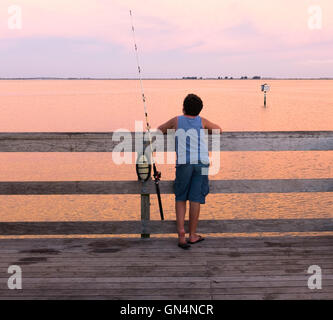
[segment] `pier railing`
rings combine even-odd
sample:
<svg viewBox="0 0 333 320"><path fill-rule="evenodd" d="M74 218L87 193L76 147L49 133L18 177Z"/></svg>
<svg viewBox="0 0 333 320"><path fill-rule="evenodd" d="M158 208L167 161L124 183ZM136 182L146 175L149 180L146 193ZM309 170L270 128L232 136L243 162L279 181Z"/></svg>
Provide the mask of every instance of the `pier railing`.
<svg viewBox="0 0 333 320"><path fill-rule="evenodd" d="M158 221L150 220L150 194L156 193L152 181L144 183L137 181L29 181L21 182L0 182L0 195L56 195L93 194L137 194L141 196L141 221L86 221L64 222L60 221L48 222L0 222L0 235L64 235L87 234L140 234L144 237L154 234L168 234L176 232L176 225L174 220ZM126 151L132 149L142 137L133 133L81 133L0 133L0 152L112 152L121 141ZM333 151L333 131L299 131L297 132L224 132L219 138L220 151ZM323 218L321 219L273 219L223 220L200 220L198 231L204 233L246 233L269 232L312 232L333 231L333 218ZM314 192L333 192L333 178L325 178L321 179L275 179L253 180L210 180L210 193L279 193ZM173 194L173 181L160 181L161 194ZM165 149L172 151L172 139L162 137ZM210 150L212 145L212 136L209 140ZM118 139L122 134L124 139ZM125 137L131 138L126 141Z"/></svg>

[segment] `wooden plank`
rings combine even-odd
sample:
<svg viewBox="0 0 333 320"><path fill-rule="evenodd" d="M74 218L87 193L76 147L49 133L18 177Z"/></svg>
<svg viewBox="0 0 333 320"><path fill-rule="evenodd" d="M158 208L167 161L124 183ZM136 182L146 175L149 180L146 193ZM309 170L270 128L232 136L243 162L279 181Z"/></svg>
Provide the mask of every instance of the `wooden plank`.
<svg viewBox="0 0 333 320"><path fill-rule="evenodd" d="M118 238L79 238L50 238L46 239L40 238L10 239L1 239L0 252L10 252L7 250L13 250L17 252L29 254L49 254L54 255L66 253L74 253L83 254L88 252L97 248L119 248L123 247L138 248L159 248L162 246L174 249L176 238L169 238L162 237L143 240L139 238ZM288 248L303 247L312 247L333 245L333 235L325 235L323 236L294 236L244 237L234 237L230 238L218 237L211 237L207 238L210 247L220 248L223 242L223 247L230 248L244 248L253 247L257 248L268 247Z"/></svg>
<svg viewBox="0 0 333 320"><path fill-rule="evenodd" d="M156 289L142 289L141 293L139 289L119 289L115 290L112 288L110 289L105 289L101 290L93 289L88 290L72 289L64 289L46 290L41 289L33 290L29 289L15 292L3 292L7 296L18 296L22 295L37 296L46 296L61 295L65 298L74 295L78 297L83 296L96 296L103 295L111 297L131 295L136 295L138 299L141 295L146 296L160 295L162 290ZM236 288L214 289L210 290L209 288L195 289L191 289L189 294L187 288L177 289L177 295L189 296L216 295L222 294L229 295L243 295L247 294L251 295L256 294L266 296L270 295L274 296L280 294L313 294L314 292L309 290L306 286L302 287L272 288L258 288L256 291L255 288ZM163 289L163 295L171 297L175 294L175 289ZM332 288L325 290L323 287L318 293L327 295L332 297Z"/></svg>
<svg viewBox="0 0 333 320"><path fill-rule="evenodd" d="M210 281L184 282L175 282L175 279L170 282L144 282L145 278L142 278L142 282L121 282L99 281L67 281L67 278L60 279L56 279L56 281L49 281L50 278L29 278L34 281L28 281L24 277L24 290L45 290L49 289L52 293L58 290L93 290L98 291L108 289L115 289L119 290L124 289L133 290L150 289L161 290L165 289L182 291L192 289L206 289L210 288ZM2 290L0 287L0 297L8 291L8 289Z"/></svg>
<svg viewBox="0 0 333 320"><path fill-rule="evenodd" d="M155 277L144 277L140 276L136 277L132 276L126 277L105 277L102 275L97 275L93 277L70 277L66 278L64 277L60 279L57 276L53 277L36 278L34 277L24 277L26 284L43 283L74 283L107 283L115 285L130 284L138 288L142 283L149 285L150 283L155 286L161 285L162 286L169 286L178 284L180 285L190 283L198 287L202 285L206 286L212 280L208 277L171 277L167 276ZM4 281L4 283L8 281Z"/></svg>
<svg viewBox="0 0 333 320"><path fill-rule="evenodd" d="M140 296L134 295L107 295L103 294L97 295L88 295L88 292L86 296L76 295L66 296L66 300L108 300L112 299L117 300L148 300L146 301L155 300L226 300L332 300L332 296L331 293L309 293L295 294L291 293L287 294L251 294L241 295L229 294L207 295L176 295L178 294L170 295L144 295ZM32 299L39 300L62 300L65 298L60 294L55 293L52 295L43 296L41 295L37 296L30 292L29 295L18 294L14 295L7 295L1 298L3 300L28 300Z"/></svg>
<svg viewBox="0 0 333 320"><path fill-rule="evenodd" d="M166 252L158 254L154 253L154 263L147 262L151 256L147 254L142 255L140 252L131 259L127 258L129 253L125 251L123 255L108 253L103 254L104 260L100 258L100 254L87 254L81 253L83 255L67 253L62 254L55 258L45 255L37 255L33 256L25 254L6 254L6 258L0 259L0 268L4 268L17 262L45 264L51 262L54 263L68 263L67 260L71 260L74 265L84 261L89 265L94 264L90 261L99 261L95 264L100 264L107 259L107 265L111 266L142 265L147 267L152 265L156 266L168 264L169 265L178 265L182 263L186 266L193 264L193 260L201 262L201 265L208 263L215 262L226 263L230 265L243 263L276 264L293 263L297 264L301 261L308 265L321 264L327 264L331 262L333 258L331 253L327 252L321 253L317 253L314 251L309 254L309 250L305 249L304 252L297 252L287 255L280 252L276 254L272 251L268 252L244 252L237 255L226 253L223 254L205 253L200 252L195 255L185 256L182 261L180 255L176 258L168 258ZM195 265L200 265L200 263L195 263ZM45 263L41 260L47 261Z"/></svg>
<svg viewBox="0 0 333 320"><path fill-rule="evenodd" d="M58 283L62 284L77 283L108 283L114 285L131 285L138 287L143 283L147 284L151 283L155 286L161 285L162 286L169 286L178 284L184 286L187 282L197 286L203 285L206 286L208 282L210 286L217 286L233 284L237 282L240 286L243 282L245 286L258 282L271 282L275 285L284 282L294 283L299 282L307 282L308 278L308 275L293 275L271 276L253 276L241 275L239 276L209 277L208 276L202 277L122 277L106 277L102 276L88 277L64 277L60 279L57 276L40 278L32 277L25 277L25 283L30 284L40 284L45 283L54 284ZM330 284L333 280L333 274L328 276L324 274L323 277L324 281L329 281ZM6 284L7 280L2 277L2 283Z"/></svg>
<svg viewBox="0 0 333 320"><path fill-rule="evenodd" d="M306 264L296 264L285 262L281 264L274 263L266 264L261 263L257 263L257 265L251 265L247 263L240 263L237 265L226 263L221 264L217 265L208 265L209 275L221 276L224 275L240 274L245 273L249 275L250 273L253 275L265 274L265 272L276 275L288 275L292 274L295 275L299 275L306 274L308 269L310 265ZM328 273L333 274L333 269L332 265L328 265L321 263L321 268Z"/></svg>
<svg viewBox="0 0 333 320"><path fill-rule="evenodd" d="M271 288L272 291L275 292L274 288L287 288L291 287L296 288L298 293L302 291L298 289L305 287L308 291L307 285L308 277L304 277L304 280L293 281L288 279L288 277L284 280L274 281L270 280L260 281L232 281L217 283L212 282L212 289L218 288L222 289L229 288L252 288L250 289L257 288L255 289L262 288ZM329 291L333 293L333 279L326 279L322 282L324 282L325 286Z"/></svg>
<svg viewBox="0 0 333 320"><path fill-rule="evenodd" d="M85 266L108 267L154 267L158 268L171 267L209 266L225 266L225 265L238 267L242 266L251 267L257 266L271 268L281 267L287 265L291 265L295 267L307 267L313 264L320 264L326 269L333 269L333 254L326 259L322 259L319 257L304 259L299 256L295 259L292 257L285 259L278 260L270 259L270 255L266 254L266 260L259 260L252 259L252 253L247 253L249 259L243 260L236 259L224 261L225 260L211 260L206 258L204 254L202 256L200 260L192 261L192 259L187 259L175 261L167 258L167 254L165 252L165 258L163 259L148 261L142 257L136 257L136 261L131 261L125 260L121 257L113 257L103 258L100 256L93 259L86 257L69 259L71 257L65 258L61 256L56 258L51 257L37 256L23 257L25 256L17 256L11 259L9 258L0 260L0 268L5 268L13 264L25 265L52 266L57 266L70 265L73 267L81 267L83 262Z"/></svg>
<svg viewBox="0 0 333 320"><path fill-rule="evenodd" d="M125 261L120 257L115 257L104 259L96 257L98 259L84 258L73 259L60 257L58 258L36 257L37 256L24 257L20 256L13 259L7 259L4 261L0 260L0 268L5 268L11 265L19 264L23 266L36 265L41 267L70 265L72 267L77 268L81 268L83 262L86 267L100 267L121 268L125 267L152 268L159 268L170 267L174 268L181 267L188 267L207 266L205 261L194 262L189 260L181 262L182 261L169 261L166 257L164 260L156 261L150 261L150 263L142 258L137 258L137 261ZM331 266L328 261L320 260L327 266L333 267L333 263ZM247 261L243 263L251 265L251 262ZM233 264L228 262L229 266ZM278 266L278 263L274 264Z"/></svg>
<svg viewBox="0 0 333 320"><path fill-rule="evenodd" d="M0 235L58 235L95 234L139 234L143 233L158 234L171 234L176 233L176 221L145 221L144 228L141 221L86 221L64 222L0 222ZM333 218L323 219L275 219L213 220L200 220L198 227L198 232L205 233L244 233L267 232L314 232L333 231ZM186 229L188 229L188 221L185 222Z"/></svg>
<svg viewBox="0 0 333 320"><path fill-rule="evenodd" d="M133 242L125 243L113 243L112 241L106 242L104 246L92 243L90 244L82 244L75 246L66 245L59 243L49 243L49 239L43 239L44 243L29 241L25 245L25 242L21 242L22 248L18 247L18 243L12 245L8 239L1 240L2 247L0 253L9 257L17 255L58 257L63 256L75 257L81 255L85 257L93 257L102 253L107 257L112 255L113 256L121 257L129 261L133 260L131 256L125 256L130 252L136 252L136 256L146 257L147 250L153 251L156 255L157 261L164 251L173 251L169 258L176 261L181 255L179 250L174 250L177 243L175 238L168 242L161 238L153 238L155 245L145 242L140 246ZM194 257L198 255L205 254L207 258L212 259L212 252L218 254L218 258L242 258L243 252L254 252L259 256L263 252L273 252L276 256L279 252L285 255L293 254L298 255L302 255L304 250L312 250L315 257L319 251L323 254L331 249L332 243L307 243L291 246L286 246L243 245L244 242L238 241L232 246L223 242L223 246L218 246L214 238L208 236L205 242L196 245L194 250L188 252L185 257Z"/></svg>
<svg viewBox="0 0 333 320"><path fill-rule="evenodd" d="M144 185L138 181L27 181L23 182L13 181L7 182L0 182L0 195L62 195L75 194L79 195L84 194L141 194ZM223 193L227 194L242 193L289 193L312 192L333 192L333 178L328 178L324 179L273 179L251 180L209 180L211 194L218 194ZM160 189L162 194L174 194L173 186L174 181L160 181ZM144 186L144 194L155 194L156 192L153 181L148 181Z"/></svg>
<svg viewBox="0 0 333 320"><path fill-rule="evenodd" d="M141 233L141 238L150 238L150 234L146 232L146 222L150 220L150 195L148 194L141 194L141 218L143 233Z"/></svg>
<svg viewBox="0 0 333 320"><path fill-rule="evenodd" d="M158 277L162 274L168 274L169 277L188 277L189 273L188 269L183 268L182 270L178 269L157 269L153 270L146 268L140 269L140 273L136 272L136 268L129 269L123 270L117 270L117 268L112 270L105 268L98 268L96 271L92 266L90 269L86 268L82 270L78 269L74 270L69 270L65 267L48 267L44 269L35 268L35 270L27 270L23 269L24 275L30 278L38 278L53 277L57 276L58 278L81 277L83 278L96 276L96 274L103 274L104 277L121 277L128 278L130 275L137 276L141 275L143 277ZM200 269L196 268L191 271L191 276L196 277L205 277L207 273L205 269L200 267ZM0 274L0 278L4 278L8 280L9 276L5 271ZM255 275L260 275L260 272L258 270L258 274L252 274ZM276 275L276 272L273 274Z"/></svg>
<svg viewBox="0 0 333 320"><path fill-rule="evenodd" d="M235 238L232 244L229 238L207 238L205 242L199 244L192 250L184 255L182 249L175 250L176 239L155 238L149 240L118 238L90 239L1 239L0 258L20 256L40 256L93 257L97 257L101 254L106 257L111 257L131 260L135 257L148 260L150 254L154 251L154 260L164 259L165 252L168 252L168 258L174 260L179 258L184 259L195 259L203 256L210 260L229 260L235 259L237 260L248 259L247 253L252 252L251 258L256 259L268 258L273 259L314 258L319 259L320 255L324 259L331 256L332 236L324 236L320 237L280 237L280 245L276 237L261 238L261 244L258 239L251 241L251 237L239 238ZM252 241L251 245L246 245L251 242ZM135 253L134 257L131 253Z"/></svg>
<svg viewBox="0 0 333 320"><path fill-rule="evenodd" d="M221 289L228 288L288 288L290 287L307 288L308 277L305 277L301 280L291 280L287 277L285 275L283 280L268 280L248 281L238 278L234 281L226 281L218 283L213 282L210 280L186 281L182 278L172 278L167 282L150 281L145 277L140 278L140 282L132 282L130 278L126 281L118 282L113 280L113 278L28 278L24 277L24 290L39 289L50 289L54 290L61 289L94 289L98 290L106 288L107 289L159 289L175 289L194 288L198 289L203 288ZM323 282L326 288L333 292L333 279L324 279ZM5 286L1 286L0 292L5 293ZM180 279L183 281L176 281Z"/></svg>
<svg viewBox="0 0 333 320"><path fill-rule="evenodd" d="M332 254L332 245L322 246L309 246L290 248L280 248L248 247L230 248L226 246L219 248L211 247L209 238L200 247L196 246L184 256L176 246L176 239L172 246L165 246L164 241L154 240L160 244L160 248L152 248L147 245L147 248L127 247L116 247L112 245L104 250L98 250L82 247L77 251L63 249L58 255L49 255L41 250L41 253L23 250L17 251L1 250L2 257L0 261L1 264L20 258L20 261L29 262L36 260L36 262L50 261L62 261L71 260L73 264L82 261L87 261L88 264L93 262L95 257L99 257L99 262L110 265L117 264L113 259L124 264L135 264L136 260L144 265L149 265L148 258L150 254L154 254L154 265L163 264L182 264L192 263L195 265L206 263L206 261L210 263L222 263L225 261L230 264L234 262L245 263L248 259L251 262L267 259L267 261L279 259L292 261L297 259L306 261L329 261ZM192 261L193 259L201 257L201 260ZM100 258L102 254L104 258ZM165 256L166 252L169 255Z"/></svg>
<svg viewBox="0 0 333 320"><path fill-rule="evenodd" d="M314 292L307 287L307 281L303 285L296 287L276 287L272 288L266 287L262 288L260 287L254 288L256 287L250 287L242 288L238 287L232 288L212 288L211 294L215 295L220 294L235 294L239 295L250 294L271 294L275 295L280 294L309 294ZM316 291L321 294L325 293L329 295L333 298L333 286L329 286L325 287L324 286L319 290Z"/></svg>
<svg viewBox="0 0 333 320"><path fill-rule="evenodd" d="M321 252L323 260L330 257L325 252L329 252L330 246L314 246L295 247L295 250L289 249L278 249L269 247L266 252L261 246L256 247L242 247L242 249L229 247L224 243L225 250L222 248L206 251L208 247L212 248L210 238L207 238L206 243L195 247L196 249L182 258L178 250L174 251L169 258L170 261L187 261L186 258L191 259L200 256L204 254L206 259L211 260L237 260L245 260L244 252L254 252L254 258L260 260L264 252L268 253L272 252L272 258L277 257L281 259L299 258L300 257L306 258L304 252L312 251L311 255L306 260L319 257L321 255L317 252ZM56 258L60 257L61 259L72 258L74 259L80 257L90 259L97 257L102 254L107 258L112 257L121 258L125 261L132 261L136 259L127 253L137 250L136 257L144 259L147 255L146 249L154 251L155 257L155 261L163 261L163 253L165 249L160 252L158 250L147 245L145 249L133 247L128 248L115 246L110 245L103 250L97 250L93 248L82 247L71 249L63 248L60 253L55 254L46 252L43 248L34 250L27 250L15 248L5 248L0 251L0 255L5 255L9 260L17 256L24 257L41 257ZM155 239L161 248L168 248L170 251L175 249L177 242L175 239L172 246L166 246L164 242ZM217 256L212 256L215 251ZM1 245L6 246L4 245L1 240ZM291 252L293 255L291 258Z"/></svg>
<svg viewBox="0 0 333 320"><path fill-rule="evenodd" d="M318 251L318 253L310 249L305 249L302 251L286 253L282 251L275 254L273 250L256 252L255 250L249 251L244 250L235 257L228 249L226 252L196 252L196 254L186 254L183 265L186 266L190 265L192 261L201 261L201 263L195 263L193 262L194 266L219 265L253 265L253 261L264 266L287 264L291 264L297 266L321 264L331 268L330 262L333 258L331 252L332 248L324 252ZM148 254L148 248L144 254L128 251L124 251L122 255L116 254L103 255L109 259L117 262L111 262L103 264L111 267L124 266L136 266L149 267L144 261L148 261L153 254L154 259L150 266L158 267L161 266L178 266L182 263L175 261L168 261L167 256L172 254L171 250L158 253L155 250ZM5 259L1 259L0 268L5 268L9 265L19 263L17 264L27 265L70 264L71 260L69 256L66 257L60 256L58 260L54 260L49 257L43 256L37 256L15 255ZM97 258L96 266L103 263L99 260L100 256L96 255L92 257L82 256L81 262L87 262L87 265L91 265L94 263L86 261L93 261ZM75 266L80 264L80 259L78 256L73 258L72 265ZM131 260L123 259L127 255L132 255L138 262L136 263ZM178 256L182 253L178 251ZM305 261L302 265L300 261ZM193 251L197 250L193 248Z"/></svg>
<svg viewBox="0 0 333 320"><path fill-rule="evenodd" d="M197 261L241 261L251 260L262 261L263 259L272 260L285 260L304 259L304 261L325 261L331 258L332 252L332 237L301 237L300 241L296 242L295 238L289 238L292 246L288 245L288 238L281 237L281 246L275 245L277 238L262 239L261 245L257 241L251 246L246 245L246 239L236 239L233 246L224 238L207 238L205 242L199 244L192 250L184 255L181 249L175 250L176 243L176 239L165 239L161 238L148 240L132 239L21 239L1 240L0 261L7 262L18 257L25 257L23 258L36 257L56 258L65 259L94 259L102 255L107 259L121 259L124 263L139 259L149 262L149 256L153 253L155 262L164 261L166 256L169 262L176 262L180 259L185 262L195 259ZM270 245L274 240L274 246ZM251 238L247 239L250 243Z"/></svg>
<svg viewBox="0 0 333 320"><path fill-rule="evenodd" d="M142 183L138 181L62 181L28 181L24 182L0 182L0 195L52 195L81 194L141 194L142 187Z"/></svg>
<svg viewBox="0 0 333 320"><path fill-rule="evenodd" d="M193 263L195 265L218 264L226 264L230 265L239 264L250 264L254 262L266 265L291 263L299 266L301 260L307 265L318 264L328 265L332 259L332 247L324 251L320 248L316 249L310 248L304 248L303 250L291 251L287 253L283 251L274 252L274 250L240 250L235 254L230 249L222 250L216 252L212 251L208 252L193 250L193 253L189 253L184 256L183 266ZM96 265L103 263L103 259L101 259L101 254L111 262L105 263L110 266L122 266L133 265L150 266L147 262L152 255L154 255L154 260L150 265L158 266L163 265L180 265L181 251L176 251L176 258L172 258L168 259L167 257L173 255L172 250L175 250L175 246L169 250L164 250L161 252L152 251L148 248L144 251L135 253L134 250L124 250L121 254L117 253L102 253L93 255L81 254L73 254L73 260L71 260L70 253L65 253L60 255L55 258L44 255L31 255L21 254L9 255L0 260L0 267L5 267L9 264L21 263L26 264L71 263L74 265L84 261L89 265L94 264L90 261L97 259ZM132 256L134 259L127 259L126 256Z"/></svg>
<svg viewBox="0 0 333 320"><path fill-rule="evenodd" d="M109 152L114 151L117 145L121 142L126 151L135 151L135 145L139 145L143 138L142 132L136 134L128 132L119 133L107 132L49 132L19 133L0 133L0 152ZM222 135L216 136L221 151L276 151L299 150L333 150L333 131L285 131L261 132L251 131L249 132L223 132ZM156 146L159 151L174 151L174 135L170 133L169 137L153 133L157 138ZM213 136L209 135L209 148L211 151L212 140Z"/></svg>
<svg viewBox="0 0 333 320"><path fill-rule="evenodd" d="M276 294L272 293L264 294L250 294L252 293L244 294L218 294L212 295L212 300L332 300L332 293L310 292L308 293L298 293Z"/></svg>
<svg viewBox="0 0 333 320"><path fill-rule="evenodd" d="M14 293L13 290L7 290L2 293L11 296L20 295L43 296L53 295L55 294L62 295L64 298L68 296L74 295L78 296L95 295L109 295L110 297L114 296L131 295L135 295L138 297L141 295L157 295L162 293L171 296L176 293L174 288L163 288L163 290L158 288L146 289L147 288L141 289L140 288L134 289L119 289L115 290L112 288L106 288L99 290L95 288L89 289L78 289L74 288L70 289L50 289L31 289L17 290ZM190 293L192 296L199 295L210 294L210 288L193 288ZM188 289L186 288L181 289L177 289L179 295L181 294L185 296L188 294Z"/></svg>
<svg viewBox="0 0 333 320"><path fill-rule="evenodd" d="M184 299L202 295L211 296L233 295L236 300L238 296L246 296L250 298L255 295L260 295L268 299L276 299L278 295L306 295L322 297L324 295L332 299L333 295L333 287L331 286L314 291L309 289L305 286L293 287L254 288L256 287L238 288L240 287L231 288L191 288L190 294L188 288L180 288L176 290L173 288L154 288L150 289L130 288L119 289L109 288L103 288L79 289L75 288L69 289L53 288L40 289L42 288L33 289L15 290L17 291L7 290L0 291L1 295L1 298L6 297L30 296L35 298L45 296L45 297L50 296L60 295L64 298L72 296L80 297L89 296L97 296L122 297L130 295L135 296L139 299L143 296L161 296L159 295L169 296L168 300L175 295Z"/></svg>
<svg viewBox="0 0 333 320"><path fill-rule="evenodd" d="M289 281L290 282L294 282L303 281L307 281L309 276L308 274L298 275L276 275L252 276L244 274L245 275L231 276L227 276L209 277L210 281L212 281L212 286L216 285L217 286L229 283L230 282L234 283L237 282L241 284L244 283L247 285L249 283L264 282L268 282L270 281L276 283ZM324 281L329 281L333 280L333 274L328 275L324 273L322 276Z"/></svg>
<svg viewBox="0 0 333 320"><path fill-rule="evenodd" d="M33 254L19 253L9 254L1 252L7 256L0 259L0 265L5 265L17 261L31 263L68 263L70 260L73 265L79 264L83 261L89 265L95 263L111 266L138 265L154 266L173 265L199 265L225 263L232 265L236 263L242 264L247 263L250 265L259 262L263 265L284 263L284 260L293 261L294 264L299 264L299 261L304 261L308 264L312 261L322 262L328 264L333 255L329 253L333 246L327 247L305 247L302 249L288 251L280 249L251 249L241 248L237 251L232 251L229 247L224 250L208 251L195 249L196 254L187 254L182 260L180 254L177 249L178 254L170 257L165 256L165 252L170 252L176 248L174 247L161 251L160 255L156 249L152 250L148 247L139 251L124 249L119 255L119 252L102 252L92 255L84 253L80 254L67 252L54 256L43 254ZM153 262L149 262L146 258L150 255L144 254L148 249L156 257ZM201 257L201 260L192 261L194 257ZM274 261L276 256L282 261ZM208 244L202 249L207 249ZM133 256L133 258L128 257L128 255ZM96 263L94 257L98 259ZM263 256L267 257L265 261ZM213 255L215 251L215 258ZM248 259L245 259L247 255Z"/></svg>
<svg viewBox="0 0 333 320"><path fill-rule="evenodd" d="M94 292L88 292L84 295L76 295L75 293L65 296L66 300L125 300L149 300L147 301L156 300L211 300L211 294L192 294L186 293L182 294L178 294L175 292L168 295L163 293L156 295L126 295L118 294L116 289L113 293L105 294L103 293L97 294ZM64 300L64 296L55 292L51 295L51 294L46 296L41 293L40 295L34 291L26 293L23 292L18 294L8 294L0 299L7 300L28 300L32 299L41 300Z"/></svg>
<svg viewBox="0 0 333 320"><path fill-rule="evenodd" d="M198 270L206 267L206 263L194 263L191 265L190 261L175 264L167 261L167 259L162 263L158 263L152 262L150 265L145 263L122 262L121 259L114 258L119 263L111 263L100 261L98 258L93 261L89 261L85 259L81 261L72 261L69 259L55 260L31 257L11 260L0 264L0 269L5 270L11 265L18 265L22 267L25 272L30 272L34 273L38 270L51 268L58 268L62 271L62 268L67 268L66 273L78 270L87 273L90 269L94 269L98 273L106 268L115 269L119 272L126 270L129 271L135 267L138 271L153 268L161 271L176 271L182 269L194 269ZM245 272L249 271L280 270L285 269L290 271L295 270L303 270L303 275L311 265L318 265L326 272L333 274L333 265L330 261L317 259L309 260L296 259L270 260L268 256L266 260L262 260L253 262L249 260L252 254L248 254L249 259L237 261L221 261L212 263L208 262L209 269L215 272L223 269L223 272L230 271L237 271L241 270Z"/></svg>

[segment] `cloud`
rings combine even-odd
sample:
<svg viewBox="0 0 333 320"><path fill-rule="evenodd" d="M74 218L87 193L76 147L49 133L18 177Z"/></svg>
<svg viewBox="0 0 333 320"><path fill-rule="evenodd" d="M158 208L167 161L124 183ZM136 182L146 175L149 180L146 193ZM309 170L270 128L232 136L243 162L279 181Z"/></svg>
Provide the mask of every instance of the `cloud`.
<svg viewBox="0 0 333 320"><path fill-rule="evenodd" d="M331 16L333 11L333 3L329 0L320 0L316 2L323 7L323 30L319 33L311 32L307 26L307 20L309 16L307 11L310 1L292 1L282 0L278 1L232 0L190 0L171 0L165 1L143 0L58 0L54 1L34 0L18 0L17 4L21 5L23 12L23 28L20 34L14 33L3 26L1 34L5 37L40 36L97 37L107 41L112 41L127 46L130 28L129 9L133 9L135 22L139 36L149 49L161 50L178 46L204 41L208 44L207 48L212 48L215 40L222 31L227 34L233 31L235 36L253 38L259 33L282 39L287 43L302 43L314 40L318 37L328 39L332 37L333 27L333 20ZM12 4L12 0L2 0L0 6L1 16L6 18L8 6Z"/></svg>
<svg viewBox="0 0 333 320"><path fill-rule="evenodd" d="M214 58L217 64L221 56L252 56L256 64L260 65L259 57L271 58L272 63L277 59L295 62L302 55L302 61L324 60L333 54L332 50L333 24L333 0L316 0L316 4L322 6L323 16L323 28L319 30L310 30L307 23L309 18L308 7L313 4L310 0L298 1L282 0L278 1L272 0L263 1L253 0L159 0L55 0L51 1L39 0L17 0L16 4L22 6L23 30L12 31L7 28L8 6L13 4L12 0L0 0L0 18L4 21L0 25L1 42L0 49L14 50L13 43L18 43L30 39L39 39L45 45L52 46L55 51L62 51L61 47L57 48L50 43L59 44L54 39L72 39L77 45L69 47L72 52L97 53L112 47L132 55L133 48L130 24L129 9L133 9L138 45L142 56L167 58L168 54L179 59L178 68L185 64L188 57L193 56L191 61ZM91 39L91 44L78 44L76 39ZM22 43L22 56L29 49L26 43ZM11 38L12 42L4 41Z"/></svg>

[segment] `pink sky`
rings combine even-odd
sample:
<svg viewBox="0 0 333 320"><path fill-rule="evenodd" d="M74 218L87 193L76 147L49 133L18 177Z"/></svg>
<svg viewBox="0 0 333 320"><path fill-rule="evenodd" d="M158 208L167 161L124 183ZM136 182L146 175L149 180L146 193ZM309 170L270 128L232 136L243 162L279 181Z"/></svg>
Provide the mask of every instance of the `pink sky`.
<svg viewBox="0 0 333 320"><path fill-rule="evenodd" d="M0 51L5 67L0 76L78 76L107 77L134 77L132 41L130 30L129 8L134 15L138 41L143 68L147 77L195 75L200 76L225 76L256 75L286 77L333 77L333 4L332 0L269 0L265 1L251 0L182 0L94 0L15 0L1 0L0 9L0 32L1 36ZM11 30L7 28L8 8L12 3L22 7L22 30ZM308 9L312 5L319 5L322 10L322 28L318 30L309 30L308 25L309 16Z"/></svg>

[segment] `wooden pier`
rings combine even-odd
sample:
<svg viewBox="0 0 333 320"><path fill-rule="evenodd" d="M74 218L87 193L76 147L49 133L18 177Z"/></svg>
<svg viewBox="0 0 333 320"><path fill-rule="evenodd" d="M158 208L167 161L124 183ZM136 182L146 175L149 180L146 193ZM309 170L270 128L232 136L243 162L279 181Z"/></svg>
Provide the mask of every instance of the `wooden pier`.
<svg viewBox="0 0 333 320"><path fill-rule="evenodd" d="M144 300L167 299L333 299L333 237L321 236L319 237L209 238L185 252L176 246L176 239L165 238L137 239L33 239L1 240L0 255L0 299L140 299ZM9 265L19 265L22 269L22 290L8 290L7 281L10 275L6 272ZM322 271L322 289L308 289L308 280L311 275L306 272L311 265L318 265Z"/></svg>
<svg viewBox="0 0 333 320"><path fill-rule="evenodd" d="M24 239L0 239L0 299L218 299L333 299L333 218L309 219L219 220L200 221L198 231L203 234L280 232L317 233L310 236L248 237L209 237L203 242L192 246L190 250L185 251L177 247L175 238L148 237L152 234L170 234L176 231L175 221L150 221L149 197L154 191L151 180L144 184L136 181L42 181L0 182L0 195L99 194L137 194L141 196L141 221L19 222L0 222L0 236L35 236L48 235L54 238ZM117 145L112 138L112 133L0 133L0 152L112 152ZM315 132L262 132L224 133L220 138L221 151L333 150L333 131ZM333 192L333 178L322 179L227 180L210 182L211 193L279 193L302 192ZM22 270L22 290L9 290L7 284L10 275L7 270L10 265L19 265ZM322 289L311 289L307 285L312 273L308 273L309 266L319 266L322 274ZM83 235L118 235L137 234L139 238L74 238ZM162 181L161 192L165 194L172 193L172 181ZM72 237L59 239L59 235ZM136 145L134 140L128 146Z"/></svg>

